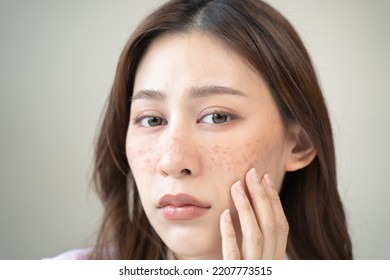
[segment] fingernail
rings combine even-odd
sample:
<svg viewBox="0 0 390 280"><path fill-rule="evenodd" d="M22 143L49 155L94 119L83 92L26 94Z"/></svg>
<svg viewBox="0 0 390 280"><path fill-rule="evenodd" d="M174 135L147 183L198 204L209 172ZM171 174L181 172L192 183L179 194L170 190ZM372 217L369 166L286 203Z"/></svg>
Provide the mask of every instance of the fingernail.
<svg viewBox="0 0 390 280"><path fill-rule="evenodd" d="M240 181L239 181L234 184L234 188L236 191L238 193L242 195L246 194L245 193L243 189L242 185Z"/></svg>
<svg viewBox="0 0 390 280"><path fill-rule="evenodd" d="M232 223L230 212L230 210L228 209L226 209L223 214L225 222L230 223Z"/></svg>
<svg viewBox="0 0 390 280"><path fill-rule="evenodd" d="M264 176L264 180L263 180L266 187L271 188L273 188L273 185L270 178L269 174L265 174Z"/></svg>
<svg viewBox="0 0 390 280"><path fill-rule="evenodd" d="M250 177L252 182L255 183L259 183L260 181L260 179L257 172L255 168L253 168L249 171L249 175Z"/></svg>

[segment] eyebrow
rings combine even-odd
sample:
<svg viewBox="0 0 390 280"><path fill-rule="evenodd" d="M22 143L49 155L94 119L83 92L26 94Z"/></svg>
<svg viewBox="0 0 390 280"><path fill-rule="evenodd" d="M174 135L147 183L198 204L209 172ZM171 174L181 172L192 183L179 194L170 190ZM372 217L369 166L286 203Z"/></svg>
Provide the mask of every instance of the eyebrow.
<svg viewBox="0 0 390 280"><path fill-rule="evenodd" d="M132 101L142 99L160 101L164 101L166 96L166 95L158 90L150 89L144 89L136 92L130 99L130 101Z"/></svg>
<svg viewBox="0 0 390 280"><path fill-rule="evenodd" d="M231 87L225 86L207 85L209 86L193 87L188 91L188 97L191 99L195 99L205 97L220 95L233 95L246 97L247 95L241 91L238 90ZM131 97L131 101L142 99L157 101L164 101L167 95L158 90L150 89L144 89L138 91Z"/></svg>

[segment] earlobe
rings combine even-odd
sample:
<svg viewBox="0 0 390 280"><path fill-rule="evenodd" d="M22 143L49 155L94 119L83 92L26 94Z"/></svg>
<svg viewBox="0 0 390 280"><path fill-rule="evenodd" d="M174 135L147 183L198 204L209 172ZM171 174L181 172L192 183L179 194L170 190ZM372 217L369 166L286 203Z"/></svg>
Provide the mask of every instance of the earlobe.
<svg viewBox="0 0 390 280"><path fill-rule="evenodd" d="M289 144L288 146L285 164L285 171L295 171L303 168L310 164L315 157L316 156L316 152L315 148L311 139L305 130L299 125L294 125L289 128Z"/></svg>

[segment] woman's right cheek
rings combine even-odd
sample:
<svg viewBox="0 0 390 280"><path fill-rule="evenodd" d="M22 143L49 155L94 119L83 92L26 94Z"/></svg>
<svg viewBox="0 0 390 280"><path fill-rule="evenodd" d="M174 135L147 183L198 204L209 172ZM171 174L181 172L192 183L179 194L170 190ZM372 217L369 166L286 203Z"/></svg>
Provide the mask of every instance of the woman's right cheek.
<svg viewBox="0 0 390 280"><path fill-rule="evenodd" d="M135 176L141 173L148 173L153 171L156 167L155 157L156 151L143 143L139 140L135 140L129 139L126 146L126 154L131 170Z"/></svg>

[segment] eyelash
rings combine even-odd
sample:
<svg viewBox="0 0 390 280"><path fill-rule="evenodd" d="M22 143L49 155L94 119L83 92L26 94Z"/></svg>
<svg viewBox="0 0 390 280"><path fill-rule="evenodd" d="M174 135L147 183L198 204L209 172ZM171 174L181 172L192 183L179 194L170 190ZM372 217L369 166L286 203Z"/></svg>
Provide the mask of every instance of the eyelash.
<svg viewBox="0 0 390 280"><path fill-rule="evenodd" d="M134 121L134 123L143 127L151 128L167 124L167 121L160 117L153 115L142 115L141 113L141 115L137 117ZM229 113L223 110L214 110L205 114L195 122L197 123L201 123L206 117L214 115L221 115L226 116L227 120L225 122L221 123L213 123L213 125L223 125L231 121L236 119L237 117L236 115ZM163 124L155 125L157 126L152 126L142 125L143 120L151 119L152 118L160 119Z"/></svg>
<svg viewBox="0 0 390 280"><path fill-rule="evenodd" d="M167 122L162 118L157 116L149 115L141 115L137 117L134 121L134 123L143 127L151 128L156 126L146 126L142 124L143 121L149 119L153 118L161 120L165 125ZM162 126L160 125L162 124L158 125L158 126ZM165 123L163 122L165 121Z"/></svg>
<svg viewBox="0 0 390 280"><path fill-rule="evenodd" d="M237 118L236 117L234 114L232 114L220 109L216 109L212 111L205 114L198 120L197 119L197 123L199 123L207 117L209 116L216 115L223 115L227 117L229 119L226 122L218 124L219 123L214 123L214 125L222 125L227 123Z"/></svg>

